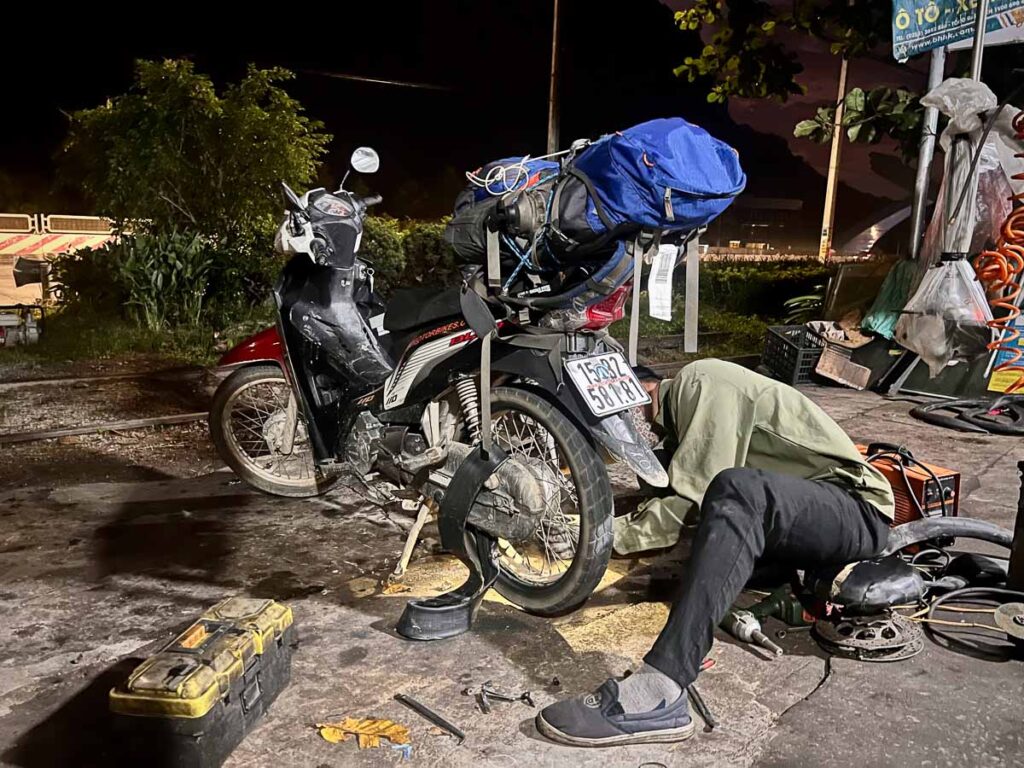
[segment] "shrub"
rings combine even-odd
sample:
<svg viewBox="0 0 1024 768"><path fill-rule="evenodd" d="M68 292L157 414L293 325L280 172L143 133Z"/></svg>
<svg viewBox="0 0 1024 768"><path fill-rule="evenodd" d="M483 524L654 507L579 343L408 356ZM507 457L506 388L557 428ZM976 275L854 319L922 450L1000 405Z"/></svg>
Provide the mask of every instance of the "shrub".
<svg viewBox="0 0 1024 768"><path fill-rule="evenodd" d="M97 249L85 249L61 255L53 261L54 276L65 304L74 308L87 307L94 313L127 319L148 330L159 330L175 326L199 326L203 321L203 307L209 291L209 281L218 253L216 245L197 233L173 229L167 232L133 235L125 234Z"/></svg>
<svg viewBox="0 0 1024 768"><path fill-rule="evenodd" d="M128 92L110 99L104 104L72 113L63 153L67 174L94 202L97 212L119 221L150 222L156 229L185 228L237 243L250 241L256 234L271 235L279 219L282 180L295 187L306 186L314 179L330 138L319 121L311 120L280 85L294 77L288 70L248 67L245 77L218 92L209 76L196 71L191 61L182 60L136 61L134 82Z"/></svg>
<svg viewBox="0 0 1024 768"><path fill-rule="evenodd" d="M382 215L369 217L365 220L359 256L372 265L375 272L376 289L386 296L392 290L400 285L400 280L405 264L405 257L402 244L404 232L399 221L391 216Z"/></svg>
<svg viewBox="0 0 1024 768"><path fill-rule="evenodd" d="M448 219L432 221L400 220L387 216L374 216L366 219L359 256L372 265L375 271L376 289L386 297L396 288L419 286L449 287L460 283L462 278L454 253L442 237Z"/></svg>
<svg viewBox="0 0 1024 768"><path fill-rule="evenodd" d="M826 282L834 269L814 261L804 262L744 263L714 262L701 264L700 277L700 301L722 309L741 314L778 317L785 314L784 301L792 296L810 293L816 285Z"/></svg>
<svg viewBox="0 0 1024 768"><path fill-rule="evenodd" d="M459 284L462 278L461 272L456 264L454 251L442 238L448 219L437 221L409 221L402 243L405 263L401 278L401 286L409 286L422 285L443 288Z"/></svg>
<svg viewBox="0 0 1024 768"><path fill-rule="evenodd" d="M200 234L181 232L175 229L165 233L123 237L117 246L123 253L118 265L117 277L125 288L128 317L151 331L181 325L198 326L208 284L208 277L213 261L212 247Z"/></svg>

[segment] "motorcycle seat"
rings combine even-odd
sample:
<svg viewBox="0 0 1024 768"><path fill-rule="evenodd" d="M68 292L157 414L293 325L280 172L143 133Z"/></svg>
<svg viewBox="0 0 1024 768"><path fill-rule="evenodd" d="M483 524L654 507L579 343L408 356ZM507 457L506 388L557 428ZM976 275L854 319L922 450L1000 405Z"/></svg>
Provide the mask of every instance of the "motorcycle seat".
<svg viewBox="0 0 1024 768"><path fill-rule="evenodd" d="M438 320L461 316L460 299L460 289L456 287L439 291L435 288L419 288L397 289L388 302L383 322L384 329L390 332L408 331Z"/></svg>

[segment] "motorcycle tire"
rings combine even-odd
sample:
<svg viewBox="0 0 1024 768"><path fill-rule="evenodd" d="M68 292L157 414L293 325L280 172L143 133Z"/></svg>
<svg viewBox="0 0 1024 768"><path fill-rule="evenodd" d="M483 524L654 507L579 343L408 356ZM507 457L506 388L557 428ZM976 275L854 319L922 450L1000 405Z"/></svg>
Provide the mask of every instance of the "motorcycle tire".
<svg viewBox="0 0 1024 768"><path fill-rule="evenodd" d="M238 437L229 425L233 405L245 390L264 384L291 387L280 367L274 364L254 364L235 371L224 380L215 392L208 419L211 438L221 458L242 481L271 495L299 498L312 497L324 494L338 478L325 479L315 467L311 452L308 458L309 466L302 477L276 477L259 466L241 446Z"/></svg>
<svg viewBox="0 0 1024 768"><path fill-rule="evenodd" d="M613 500L606 467L594 449L579 430L560 410L545 399L532 392L510 387L499 387L492 391L491 411L495 420L495 440L500 444L498 426L503 412L520 412L542 426L554 439L576 491L579 519L579 529L575 553L567 570L553 583L542 585L523 580L502 564L495 588L506 599L530 613L545 616L564 614L577 608L585 602L603 578L611 555L613 540Z"/></svg>

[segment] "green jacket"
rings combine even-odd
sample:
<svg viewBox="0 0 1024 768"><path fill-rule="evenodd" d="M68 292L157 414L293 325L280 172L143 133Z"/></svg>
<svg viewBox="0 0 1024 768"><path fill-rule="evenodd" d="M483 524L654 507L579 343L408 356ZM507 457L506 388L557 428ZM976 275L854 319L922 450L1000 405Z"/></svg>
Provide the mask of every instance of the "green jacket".
<svg viewBox="0 0 1024 768"><path fill-rule="evenodd" d="M708 359L686 365L674 379L661 382L655 419L665 430L667 447L675 449L668 473L675 496L645 502L634 513L615 519L615 550L622 554L675 545L684 524L694 524L705 491L716 474L728 468L748 467L841 484L891 518L895 512L891 486L880 472L865 462L852 441L828 415L795 388L725 361Z"/></svg>

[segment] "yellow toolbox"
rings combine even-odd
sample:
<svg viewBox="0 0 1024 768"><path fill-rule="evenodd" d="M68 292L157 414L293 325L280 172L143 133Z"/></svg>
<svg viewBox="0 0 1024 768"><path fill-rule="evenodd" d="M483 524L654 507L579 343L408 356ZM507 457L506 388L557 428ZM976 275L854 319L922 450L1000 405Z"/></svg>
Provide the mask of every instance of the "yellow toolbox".
<svg viewBox="0 0 1024 768"><path fill-rule="evenodd" d="M245 736L289 681L291 658L296 642L291 608L271 600L231 597L212 607L168 645L137 667L124 684L111 690L109 701L121 743L131 764L199 768L220 765Z"/></svg>

